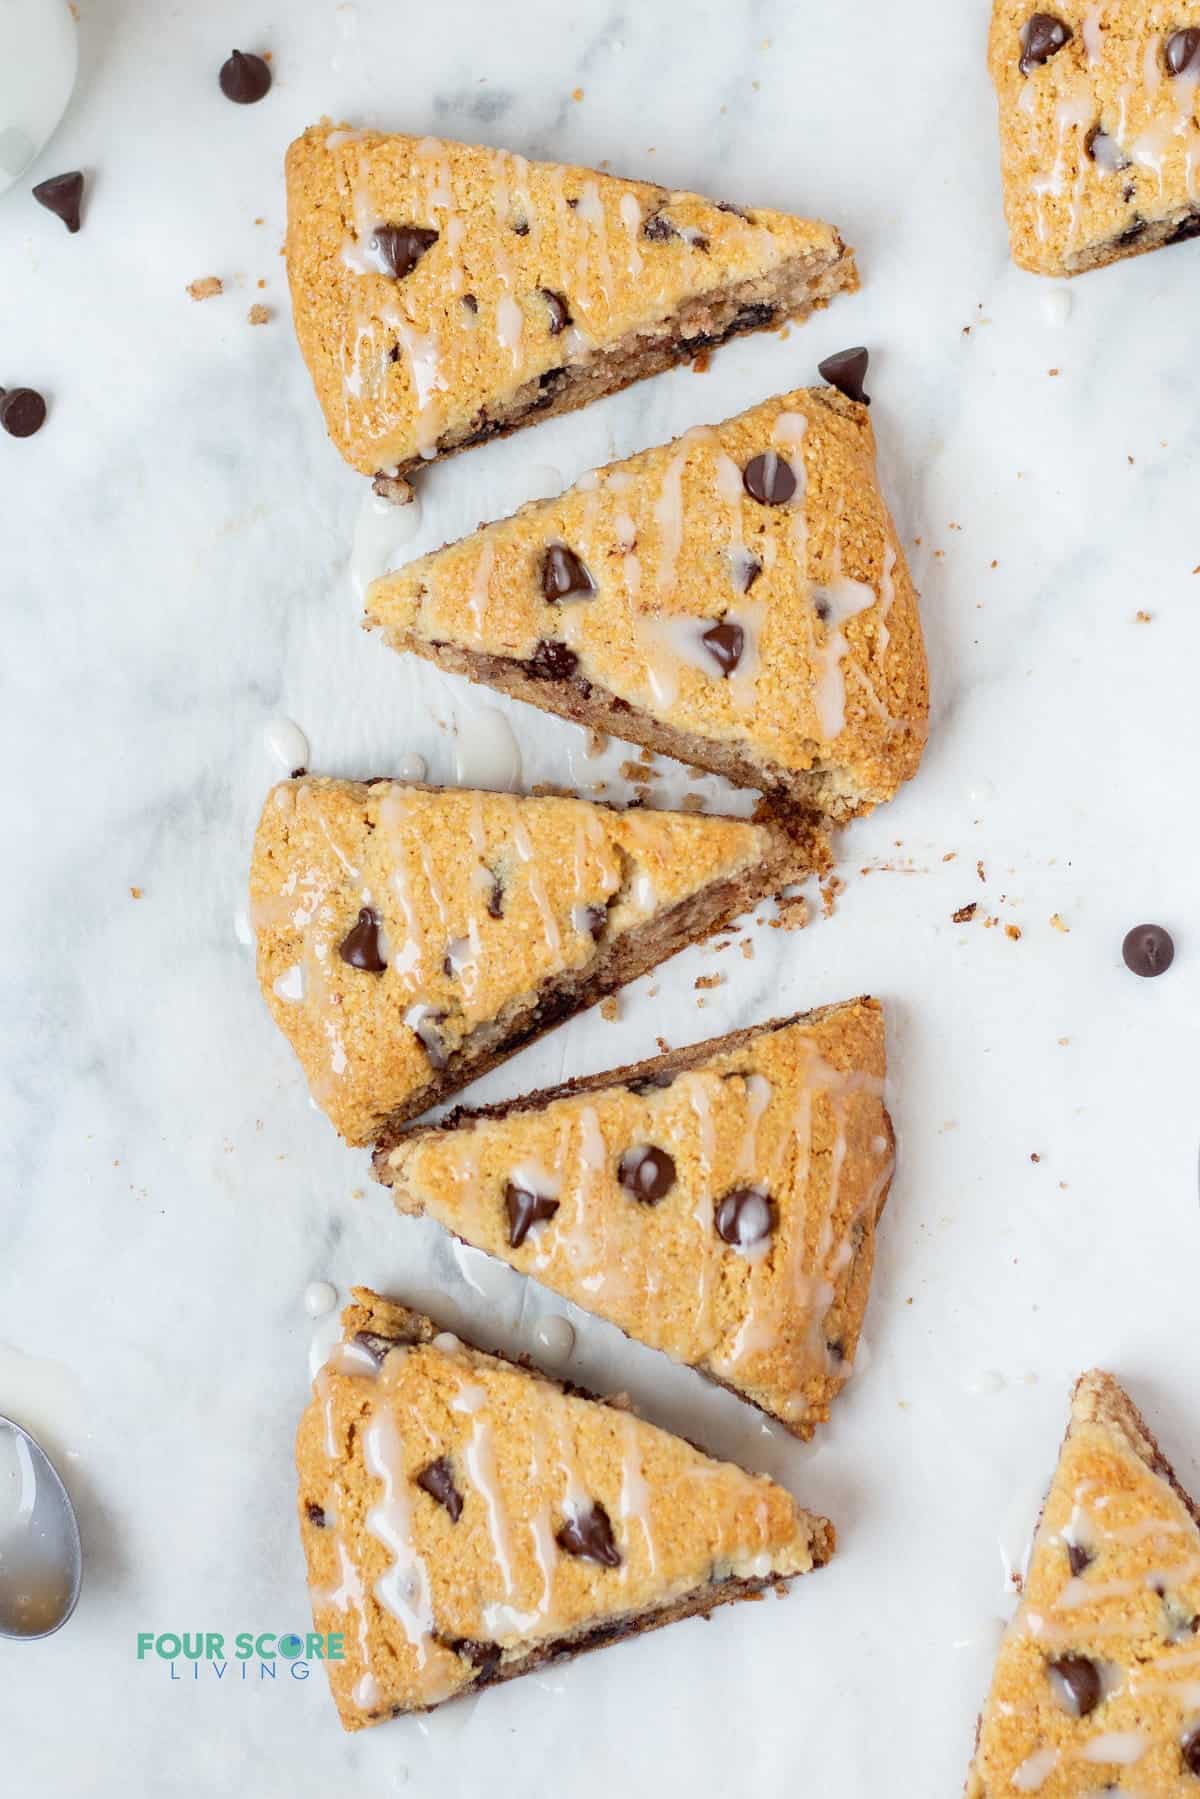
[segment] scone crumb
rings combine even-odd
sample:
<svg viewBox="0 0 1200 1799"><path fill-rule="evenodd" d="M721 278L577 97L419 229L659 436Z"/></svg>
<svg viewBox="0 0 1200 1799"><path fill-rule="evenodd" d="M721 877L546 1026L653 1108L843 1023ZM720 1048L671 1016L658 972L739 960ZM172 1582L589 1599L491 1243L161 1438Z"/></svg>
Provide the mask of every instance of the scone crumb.
<svg viewBox="0 0 1200 1799"><path fill-rule="evenodd" d="M748 960L754 959L755 951L753 939L749 938L744 938L741 944L741 951L744 958Z"/></svg>
<svg viewBox="0 0 1200 1799"><path fill-rule="evenodd" d="M777 900L778 917L771 921L774 928L790 931L802 930L808 925L810 916L807 898L801 894L781 897Z"/></svg>
<svg viewBox="0 0 1200 1799"><path fill-rule="evenodd" d="M978 908L978 902L972 902L963 906L952 914L952 922L959 924L970 922L974 917Z"/></svg>
<svg viewBox="0 0 1200 1799"><path fill-rule="evenodd" d="M956 859L957 852L947 852L943 854L942 859L943 863L948 863Z"/></svg>
<svg viewBox="0 0 1200 1799"><path fill-rule="evenodd" d="M716 988L723 984L726 978L722 972L695 977L694 988L698 990L706 990Z"/></svg>
<svg viewBox="0 0 1200 1799"><path fill-rule="evenodd" d="M578 103L584 98L584 89L581 87L576 87L572 92L571 96L572 100Z"/></svg>
<svg viewBox="0 0 1200 1799"><path fill-rule="evenodd" d="M602 754L607 748L610 740L607 734L589 726L586 733L586 752L589 758L595 758Z"/></svg>
<svg viewBox="0 0 1200 1799"><path fill-rule="evenodd" d="M978 878L981 882L986 883L987 878L984 866L982 861L978 860L976 864L976 870Z"/></svg>
<svg viewBox="0 0 1200 1799"><path fill-rule="evenodd" d="M188 284L186 291L193 301L200 301L221 295L223 291L223 284L220 278L211 275L199 278Z"/></svg>
<svg viewBox="0 0 1200 1799"><path fill-rule="evenodd" d="M1022 936L1021 928L1016 925L1009 923L1004 928L1006 936L1013 941L1019 941Z"/></svg>
<svg viewBox="0 0 1200 1799"><path fill-rule="evenodd" d="M268 307L260 303L255 303L250 308L247 315L248 323L253 326L263 325L270 321L272 314Z"/></svg>
<svg viewBox="0 0 1200 1799"><path fill-rule="evenodd" d="M1135 613L1136 622L1143 622L1141 623L1151 622L1152 618L1152 614L1145 610L1140 609Z"/></svg>
<svg viewBox="0 0 1200 1799"><path fill-rule="evenodd" d="M1052 928L1061 933L1068 934L1070 929L1058 912L1052 914L1049 921Z"/></svg>
<svg viewBox="0 0 1200 1799"><path fill-rule="evenodd" d="M608 1022L615 1022L619 1017L619 1004L617 996L609 995L601 1003L599 1008L601 1017Z"/></svg>
<svg viewBox="0 0 1200 1799"><path fill-rule="evenodd" d="M143 896L143 889L139 886L130 886L129 890L130 896L135 901L140 900Z"/></svg>
<svg viewBox="0 0 1200 1799"><path fill-rule="evenodd" d="M683 797L681 804L681 810L686 813L698 813L704 811L704 799L702 795L690 793Z"/></svg>
<svg viewBox="0 0 1200 1799"><path fill-rule="evenodd" d="M669 1053L670 1049L670 1044L663 1036L656 1036L655 1041L660 1053L665 1054Z"/></svg>
<svg viewBox="0 0 1200 1799"><path fill-rule="evenodd" d="M837 898L845 889L845 882L835 874L829 877L820 887L823 915L827 918L831 918L834 912Z"/></svg>

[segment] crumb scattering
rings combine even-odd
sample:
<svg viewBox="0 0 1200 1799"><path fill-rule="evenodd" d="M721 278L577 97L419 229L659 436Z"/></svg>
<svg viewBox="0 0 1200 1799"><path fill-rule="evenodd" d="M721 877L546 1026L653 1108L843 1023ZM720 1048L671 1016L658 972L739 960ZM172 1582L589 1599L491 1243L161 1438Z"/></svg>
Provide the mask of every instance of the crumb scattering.
<svg viewBox="0 0 1200 1799"><path fill-rule="evenodd" d="M827 918L831 918L834 912L837 898L845 889L845 882L835 874L829 877L820 887L823 915Z"/></svg>
<svg viewBox="0 0 1200 1799"><path fill-rule="evenodd" d="M777 900L778 917L771 921L773 928L794 931L804 929L809 922L809 908L807 898L802 895L782 896Z"/></svg>
<svg viewBox="0 0 1200 1799"><path fill-rule="evenodd" d="M143 889L139 886L130 886L129 890L130 896L134 900L140 900L143 896Z"/></svg>
<svg viewBox="0 0 1200 1799"><path fill-rule="evenodd" d="M249 325L258 326L268 323L272 315L268 307L260 303L255 303L250 308L247 315Z"/></svg>
<svg viewBox="0 0 1200 1799"><path fill-rule="evenodd" d="M1136 622L1143 622L1141 623L1151 622L1152 618L1152 614L1146 610L1140 609L1135 613Z"/></svg>
<svg viewBox="0 0 1200 1799"><path fill-rule="evenodd" d="M698 813L704 811L704 796L694 793L687 793L681 801L681 810L686 813Z"/></svg>
<svg viewBox="0 0 1200 1799"><path fill-rule="evenodd" d="M961 907L952 914L952 922L959 924L970 922L974 917L978 908L978 902L971 902Z"/></svg>
<svg viewBox="0 0 1200 1799"><path fill-rule="evenodd" d="M615 1022L619 1016L619 1003L616 995L609 995L601 1003L599 1009L601 1017L607 1022Z"/></svg>
<svg viewBox="0 0 1200 1799"><path fill-rule="evenodd" d="M589 758L595 758L602 754L607 748L610 740L607 734L589 727L586 734L586 753Z"/></svg>
<svg viewBox="0 0 1200 1799"><path fill-rule="evenodd" d="M670 1047L669 1043L663 1036L656 1036L655 1041L660 1053L664 1054L669 1053Z"/></svg>
<svg viewBox="0 0 1200 1799"><path fill-rule="evenodd" d="M573 101L578 102L582 101L584 94L584 89L581 87L576 87L572 92L571 97Z"/></svg>
<svg viewBox="0 0 1200 1799"><path fill-rule="evenodd" d="M755 953L754 944L752 938L743 938L741 945L741 952L744 959L753 960Z"/></svg>
<svg viewBox="0 0 1200 1799"><path fill-rule="evenodd" d="M1065 934L1069 934L1070 927L1065 922L1059 913L1052 914L1049 921L1052 928L1061 933Z"/></svg>
<svg viewBox="0 0 1200 1799"><path fill-rule="evenodd" d="M981 882L986 883L986 872L982 860L978 860L976 864L976 870L978 878Z"/></svg>
<svg viewBox="0 0 1200 1799"><path fill-rule="evenodd" d="M220 278L211 275L199 278L188 284L186 291L193 301L200 301L221 295L223 291L223 284Z"/></svg>
<svg viewBox="0 0 1200 1799"><path fill-rule="evenodd" d="M696 977L694 984L695 989L700 990L714 989L724 983L726 977L721 973L714 973Z"/></svg>
<svg viewBox="0 0 1200 1799"><path fill-rule="evenodd" d="M1017 925L1010 923L1004 926L1006 936L1013 941L1019 941L1022 936L1022 931Z"/></svg>

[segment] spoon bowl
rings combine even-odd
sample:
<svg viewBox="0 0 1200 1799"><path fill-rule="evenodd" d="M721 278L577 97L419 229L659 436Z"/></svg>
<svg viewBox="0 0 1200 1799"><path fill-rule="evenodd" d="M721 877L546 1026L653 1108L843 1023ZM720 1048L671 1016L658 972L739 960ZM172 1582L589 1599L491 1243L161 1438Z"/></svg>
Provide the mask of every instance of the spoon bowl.
<svg viewBox="0 0 1200 1799"><path fill-rule="evenodd" d="M67 1491L53 1464L34 1438L15 1422L0 1414L0 1638L31 1641L47 1637L65 1625L77 1605L82 1579L82 1552L77 1519Z"/></svg>

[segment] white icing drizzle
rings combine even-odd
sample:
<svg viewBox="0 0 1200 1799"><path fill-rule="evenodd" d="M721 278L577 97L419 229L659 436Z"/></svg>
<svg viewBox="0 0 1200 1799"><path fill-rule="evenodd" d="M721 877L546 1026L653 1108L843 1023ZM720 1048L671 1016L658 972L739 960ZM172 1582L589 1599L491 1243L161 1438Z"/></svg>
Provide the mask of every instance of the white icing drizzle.
<svg viewBox="0 0 1200 1799"><path fill-rule="evenodd" d="M639 239L642 223L642 213L636 196L627 190L621 197L619 208L620 218L629 238L629 248L627 262L627 269L630 277L636 279L641 273L644 263L639 247Z"/></svg>
<svg viewBox="0 0 1200 1799"><path fill-rule="evenodd" d="M272 989L276 996L288 1003L296 1004L304 1002L306 994L305 972L302 965L298 964L289 967L272 981Z"/></svg>
<svg viewBox="0 0 1200 1799"><path fill-rule="evenodd" d="M1081 36L1089 63L1094 65L1100 61L1102 52L1103 42L1101 30L1101 21L1104 8L1102 4L1092 4L1086 11L1081 26Z"/></svg>
<svg viewBox="0 0 1200 1799"><path fill-rule="evenodd" d="M872 587L837 573L832 580L814 591L814 600L824 600L829 610L824 624L825 640L823 645L814 644L814 676L813 703L822 740L827 743L836 739L845 728L845 680L841 662L850 649L843 628L847 621L876 603L877 596Z"/></svg>
<svg viewBox="0 0 1200 1799"><path fill-rule="evenodd" d="M1159 89L1163 78L1161 56L1161 36L1153 32L1148 38L1144 46L1142 62L1142 81L1144 91L1147 97L1152 99Z"/></svg>
<svg viewBox="0 0 1200 1799"><path fill-rule="evenodd" d="M393 328L408 358L416 403L415 436L420 455L426 459L433 458L442 426L441 410L437 395L447 387L440 368L438 342L435 330L421 332L402 314L392 308L385 316L385 322Z"/></svg>
<svg viewBox="0 0 1200 1799"><path fill-rule="evenodd" d="M540 871L537 865L533 845L524 823L514 804L513 815L513 841L519 857L526 868L531 893L540 915L547 949L556 956L561 951L561 933Z"/></svg>
<svg viewBox="0 0 1200 1799"><path fill-rule="evenodd" d="M509 1522L498 1480L493 1431L486 1417L477 1411L474 1418L472 1435L464 1450L464 1460L470 1480L482 1496L486 1508L493 1553L506 1597L511 1601L514 1591Z"/></svg>
<svg viewBox="0 0 1200 1799"><path fill-rule="evenodd" d="M490 583L495 561L495 545L491 536L484 538L472 575L468 596L468 603L475 630L476 637L479 641L483 640L485 629L485 616L490 596Z"/></svg>
<svg viewBox="0 0 1200 1799"><path fill-rule="evenodd" d="M497 227L494 264L499 279L505 291L497 304L496 327L498 342L510 351L514 371L521 366L524 315L513 294L515 282L512 262L502 247L503 235L509 228L509 213L510 203L504 152L497 151L492 158L493 182L493 204Z"/></svg>
<svg viewBox="0 0 1200 1799"><path fill-rule="evenodd" d="M1036 200L1036 229L1039 240L1045 241L1048 232L1045 202L1048 197L1060 197L1064 191L1065 160L1071 132L1086 129L1094 122L1095 100L1091 83L1086 77L1080 76L1068 83L1054 110L1056 145L1054 161L1049 172L1035 176L1030 183L1030 189ZM1080 184L1077 180L1068 233L1068 250L1074 238L1078 223ZM1076 146L1077 166L1082 169L1087 164L1080 142Z"/></svg>
<svg viewBox="0 0 1200 1799"><path fill-rule="evenodd" d="M660 596L666 597L673 592L676 564L682 543L683 525L682 475L687 459L686 437L678 451L667 464L654 510L654 516L660 530L659 554L656 572L656 584Z"/></svg>
<svg viewBox="0 0 1200 1799"><path fill-rule="evenodd" d="M692 1215L700 1231L699 1253L697 1257L697 1331L702 1342L709 1340L712 1334L711 1281L715 1239L714 1216L714 1200L711 1188L716 1149L716 1139L706 1083L702 1075L687 1077L689 1101L698 1126L700 1171L699 1196Z"/></svg>
<svg viewBox="0 0 1200 1799"><path fill-rule="evenodd" d="M366 1513L366 1529L393 1554L392 1566L375 1582L374 1592L381 1605L398 1621L418 1655L418 1666L423 1668L428 1658L433 1624L432 1596L427 1566L417 1550L413 1534L401 1440L391 1406L386 1402L374 1408L363 1432L364 1461L368 1471L383 1481L383 1495Z"/></svg>
<svg viewBox="0 0 1200 1799"><path fill-rule="evenodd" d="M1142 1732L1126 1731L1102 1733L1093 1738L1080 1749L1079 1755L1082 1760L1094 1763L1108 1763L1124 1766L1133 1765L1143 1756L1149 1746L1149 1739Z"/></svg>
<svg viewBox="0 0 1200 1799"><path fill-rule="evenodd" d="M576 218L594 231L601 293L606 307L610 304L613 277L609 249L605 209L601 200L597 184L593 179L583 185L575 210Z"/></svg>
<svg viewBox="0 0 1200 1799"><path fill-rule="evenodd" d="M878 660L882 661L890 641L890 633L887 621L896 597L894 574L897 558L896 550L889 540L885 542L879 596L879 610L877 629Z"/></svg>
<svg viewBox="0 0 1200 1799"><path fill-rule="evenodd" d="M652 1579L657 1571L658 1561L649 1508L649 1489L644 1476L638 1444L638 1433L634 1420L627 1416L622 1421L622 1482L619 1503L619 1515L625 1523L635 1518L642 1532L646 1548L649 1575ZM622 1578L626 1577L631 1565L627 1556L622 1567Z"/></svg>
<svg viewBox="0 0 1200 1799"><path fill-rule="evenodd" d="M1031 1754L1012 1772L1011 1783L1019 1792L1035 1792L1040 1790L1059 1762L1059 1751L1052 1746L1046 1746Z"/></svg>

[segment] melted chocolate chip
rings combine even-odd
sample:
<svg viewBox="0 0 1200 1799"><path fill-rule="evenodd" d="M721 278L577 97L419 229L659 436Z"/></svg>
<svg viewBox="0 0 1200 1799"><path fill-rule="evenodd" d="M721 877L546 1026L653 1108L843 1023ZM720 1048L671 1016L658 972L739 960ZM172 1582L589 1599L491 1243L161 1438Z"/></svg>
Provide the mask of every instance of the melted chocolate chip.
<svg viewBox="0 0 1200 1799"><path fill-rule="evenodd" d="M607 920L607 911L605 907L593 904L576 906L572 913L572 922L578 931L590 935L593 941L598 941L604 930Z"/></svg>
<svg viewBox="0 0 1200 1799"><path fill-rule="evenodd" d="M1190 69L1192 63L1200 63L1200 27L1191 27L1175 32L1167 41L1165 47L1165 61L1170 74L1177 76Z"/></svg>
<svg viewBox="0 0 1200 1799"><path fill-rule="evenodd" d="M387 266L388 271L397 279L405 278L438 239L439 234L435 229L409 225L387 225L377 226L372 238L372 244Z"/></svg>
<svg viewBox="0 0 1200 1799"><path fill-rule="evenodd" d="M540 640L537 646L534 655L526 664L529 674L535 678L564 680L572 677L578 665L578 657L570 647L558 640Z"/></svg>
<svg viewBox="0 0 1200 1799"><path fill-rule="evenodd" d="M1200 1726L1189 1734L1182 1742L1181 1751L1184 1766L1188 1772L1200 1778Z"/></svg>
<svg viewBox="0 0 1200 1799"><path fill-rule="evenodd" d="M1174 945L1170 934L1161 926L1154 924L1143 924L1132 929L1125 937L1122 947L1123 958L1127 969L1141 977L1153 978L1167 971L1174 960Z"/></svg>
<svg viewBox="0 0 1200 1799"><path fill-rule="evenodd" d="M444 1507L453 1522L457 1522L463 1510L463 1499L455 1483L450 1462L445 1456L430 1463L415 1477L416 1485Z"/></svg>
<svg viewBox="0 0 1200 1799"><path fill-rule="evenodd" d="M627 1084L629 1091L639 1096L655 1090L662 1090L672 1086L675 1077L670 1074L656 1074L642 1077Z"/></svg>
<svg viewBox="0 0 1200 1799"><path fill-rule="evenodd" d="M226 98L238 104L251 104L260 101L270 89L272 82L271 69L263 58L255 54L234 50L219 71L219 85Z"/></svg>
<svg viewBox="0 0 1200 1799"><path fill-rule="evenodd" d="M642 237L653 242L664 242L679 236L676 227L661 214L655 213L646 218L642 226Z"/></svg>
<svg viewBox="0 0 1200 1799"><path fill-rule="evenodd" d="M743 472L743 484L749 496L764 504L776 505L787 503L795 494L797 485L795 476L788 462L772 450L750 459Z"/></svg>
<svg viewBox="0 0 1200 1799"><path fill-rule="evenodd" d="M30 388L18 388L10 391L0 390L0 425L10 435L20 438L32 436L41 428L46 416L46 404L42 394Z"/></svg>
<svg viewBox="0 0 1200 1799"><path fill-rule="evenodd" d="M306 1514L309 1522L317 1528L326 1528L326 1515L324 1510L319 1504L309 1501L306 1505Z"/></svg>
<svg viewBox="0 0 1200 1799"><path fill-rule="evenodd" d="M529 234L530 226L527 219L521 217L514 222L512 228L515 234L521 238Z"/></svg>
<svg viewBox="0 0 1200 1799"><path fill-rule="evenodd" d="M486 903L487 914L494 919L501 919L504 914L504 887L500 877L493 872L492 883Z"/></svg>
<svg viewBox="0 0 1200 1799"><path fill-rule="evenodd" d="M1079 1577L1093 1561L1094 1557L1091 1551L1079 1544L1070 1543L1066 1545L1071 1576Z"/></svg>
<svg viewBox="0 0 1200 1799"><path fill-rule="evenodd" d="M1119 236L1116 241L1119 246L1130 245L1137 242L1146 234L1148 227L1146 221L1141 219L1135 219Z"/></svg>
<svg viewBox="0 0 1200 1799"><path fill-rule="evenodd" d="M345 963L360 970L377 974L385 971L386 965L380 952L379 939L379 917L372 907L363 907L358 914L358 919L339 946L339 956Z"/></svg>
<svg viewBox="0 0 1200 1799"><path fill-rule="evenodd" d="M1086 154L1104 173L1115 173L1129 167L1129 159L1125 156L1116 140L1105 133L1097 123L1087 132L1084 144Z"/></svg>
<svg viewBox="0 0 1200 1799"><path fill-rule="evenodd" d="M1102 1683L1099 1669L1089 1658L1074 1654L1069 1654L1048 1663L1050 1673L1056 1676L1060 1686L1056 1687L1056 1697L1073 1716L1083 1719L1094 1710L1102 1698Z"/></svg>
<svg viewBox="0 0 1200 1799"><path fill-rule="evenodd" d="M701 641L720 669L723 677L728 677L737 667L742 657L745 637L743 627L727 619L718 622L702 633Z"/></svg>
<svg viewBox="0 0 1200 1799"><path fill-rule="evenodd" d="M546 305L550 314L549 331L552 336L559 334L573 322L564 296L559 292L542 287L538 292Z"/></svg>
<svg viewBox="0 0 1200 1799"><path fill-rule="evenodd" d="M716 203L716 210L726 213L731 214L749 223L751 215L741 207L732 203L722 201Z"/></svg>
<svg viewBox="0 0 1200 1799"><path fill-rule="evenodd" d="M490 1680L501 1657L500 1645L485 1640L471 1639L455 1639L449 1645L452 1651L470 1662L480 1672L476 1685L483 1684Z"/></svg>
<svg viewBox="0 0 1200 1799"><path fill-rule="evenodd" d="M827 623L832 614L832 606L829 597L823 590L817 589L814 593L813 603L815 615L820 622Z"/></svg>
<svg viewBox="0 0 1200 1799"><path fill-rule="evenodd" d="M477 315L479 310L478 301L474 294L469 292L461 295L461 302L464 308L473 315Z"/></svg>
<svg viewBox="0 0 1200 1799"><path fill-rule="evenodd" d="M1070 40L1073 34L1069 26L1054 15L1036 11L1022 28L1020 39L1022 52L1019 65L1022 75L1029 75L1033 68L1044 64Z"/></svg>
<svg viewBox="0 0 1200 1799"><path fill-rule="evenodd" d="M775 1219L773 1203L769 1196L754 1188L746 1187L733 1190L721 1199L714 1214L714 1225L719 1236L727 1243L736 1248L746 1249L762 1241L773 1231Z"/></svg>
<svg viewBox="0 0 1200 1799"><path fill-rule="evenodd" d="M612 1568L619 1567L622 1558L616 1546L609 1517L603 1505L594 1501L588 1508L567 1519L556 1533L555 1542L567 1553Z"/></svg>
<svg viewBox="0 0 1200 1799"><path fill-rule="evenodd" d="M675 1183L676 1165L670 1154L656 1146L642 1145L623 1152L618 1164L617 1175L619 1183L638 1200L647 1204L654 1204L663 1198Z"/></svg>
<svg viewBox="0 0 1200 1799"><path fill-rule="evenodd" d="M542 593L548 603L559 603L569 598L591 597L595 591L594 584L583 563L573 550L562 544L552 544L546 551L542 566Z"/></svg>
<svg viewBox="0 0 1200 1799"><path fill-rule="evenodd" d="M505 1206L509 1228L509 1245L514 1248L521 1246L533 1225L551 1219L559 1208L559 1200L534 1192L511 1181L505 1187Z"/></svg>
<svg viewBox="0 0 1200 1799"><path fill-rule="evenodd" d="M420 1010L418 1016L408 1015L406 1021L424 1047L430 1063L434 1070L439 1072L447 1066L449 1058L447 1047L437 1026L445 1021L448 1015L445 1011Z"/></svg>
<svg viewBox="0 0 1200 1799"><path fill-rule="evenodd" d="M452 939L449 943L443 961L443 972L450 977L456 977L463 963L471 959L471 940L468 936Z"/></svg>
<svg viewBox="0 0 1200 1799"><path fill-rule="evenodd" d="M748 593L762 572L762 563L756 558L748 554L743 554L736 560L734 568L734 578L741 592Z"/></svg>
<svg viewBox="0 0 1200 1799"><path fill-rule="evenodd" d="M864 346L858 346L834 354L819 362L818 371L824 380L852 401L868 405L871 401L862 389L869 363L869 352Z"/></svg>
<svg viewBox="0 0 1200 1799"><path fill-rule="evenodd" d="M1195 211L1177 224L1165 241L1167 245L1189 240L1200 236L1200 211Z"/></svg>
<svg viewBox="0 0 1200 1799"><path fill-rule="evenodd" d="M81 204L84 182L82 171L72 171L40 182L32 188L33 197L62 221L70 233L78 233L81 223Z"/></svg>
<svg viewBox="0 0 1200 1799"><path fill-rule="evenodd" d="M355 1332L353 1343L367 1352L378 1364L382 1364L391 1350L397 1347L409 1346L412 1340L399 1337L389 1337L379 1333L367 1331Z"/></svg>

